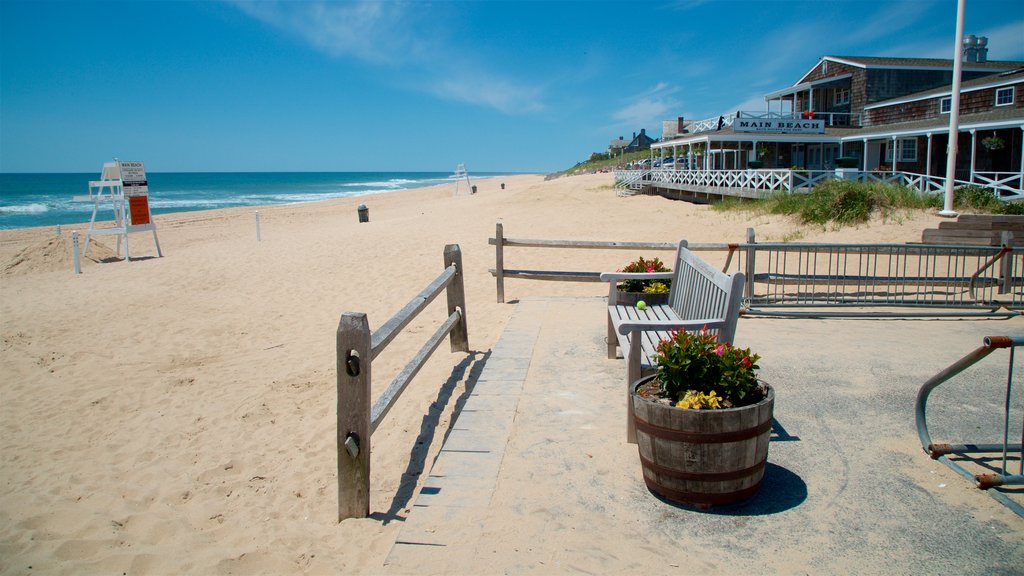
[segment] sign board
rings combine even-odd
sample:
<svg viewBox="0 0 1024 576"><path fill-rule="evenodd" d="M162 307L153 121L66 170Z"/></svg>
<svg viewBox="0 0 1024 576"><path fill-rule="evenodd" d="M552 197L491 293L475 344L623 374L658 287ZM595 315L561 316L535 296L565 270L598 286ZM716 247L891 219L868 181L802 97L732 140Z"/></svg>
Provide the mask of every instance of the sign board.
<svg viewBox="0 0 1024 576"><path fill-rule="evenodd" d="M148 196L142 194L128 197L130 221L130 224L134 226L148 224L150 223L150 214L148 202Z"/></svg>
<svg viewBox="0 0 1024 576"><path fill-rule="evenodd" d="M735 118L733 125L734 132L775 133L806 134L823 134L825 130L824 120L808 119L751 118Z"/></svg>
<svg viewBox="0 0 1024 576"><path fill-rule="evenodd" d="M121 177L124 192L125 196L144 195L148 194L148 185L143 162L131 161L119 161Z"/></svg>

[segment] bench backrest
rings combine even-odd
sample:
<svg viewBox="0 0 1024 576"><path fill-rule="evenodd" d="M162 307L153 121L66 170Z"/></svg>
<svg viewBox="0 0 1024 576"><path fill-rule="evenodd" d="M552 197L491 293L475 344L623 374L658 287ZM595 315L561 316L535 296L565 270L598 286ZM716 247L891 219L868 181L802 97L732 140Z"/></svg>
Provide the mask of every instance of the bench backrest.
<svg viewBox="0 0 1024 576"><path fill-rule="evenodd" d="M682 240L679 244L674 268L675 274L670 288L669 303L671 307L681 320L692 320L706 318L725 318L725 323L716 330L720 341L733 343L734 339L745 279L744 273L738 272L727 274L715 268L687 248L687 240ZM709 326L709 331L716 332L713 328Z"/></svg>

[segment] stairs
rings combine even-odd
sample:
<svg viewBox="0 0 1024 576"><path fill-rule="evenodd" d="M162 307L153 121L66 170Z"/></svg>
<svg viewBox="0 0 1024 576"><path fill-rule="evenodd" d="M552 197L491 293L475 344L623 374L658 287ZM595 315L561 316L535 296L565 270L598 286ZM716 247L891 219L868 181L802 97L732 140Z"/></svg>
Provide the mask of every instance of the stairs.
<svg viewBox="0 0 1024 576"><path fill-rule="evenodd" d="M965 214L960 216L954 221L940 222L938 229L925 229L922 234L922 243L932 244L983 246L1002 246L1002 232L1012 233L1012 246L1024 246L1024 216L1004 215Z"/></svg>

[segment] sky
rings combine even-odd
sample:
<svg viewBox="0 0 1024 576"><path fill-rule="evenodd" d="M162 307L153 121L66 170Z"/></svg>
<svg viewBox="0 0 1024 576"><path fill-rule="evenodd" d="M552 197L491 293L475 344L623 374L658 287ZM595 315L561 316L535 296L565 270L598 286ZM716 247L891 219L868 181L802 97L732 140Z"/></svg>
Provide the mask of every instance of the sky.
<svg viewBox="0 0 1024 576"><path fill-rule="evenodd" d="M736 110L764 111L764 94L792 85L824 55L952 58L956 18L955 0L836 0L827 2L699 0L672 2L463 2L187 1L70 2L0 0L0 172L95 172L110 159L143 160L150 172L263 171L450 171L461 162L472 172L549 172L565 169L641 129L659 138L663 119L707 119ZM1024 60L1024 4L1018 0L966 0L965 33L989 37L989 60Z"/></svg>

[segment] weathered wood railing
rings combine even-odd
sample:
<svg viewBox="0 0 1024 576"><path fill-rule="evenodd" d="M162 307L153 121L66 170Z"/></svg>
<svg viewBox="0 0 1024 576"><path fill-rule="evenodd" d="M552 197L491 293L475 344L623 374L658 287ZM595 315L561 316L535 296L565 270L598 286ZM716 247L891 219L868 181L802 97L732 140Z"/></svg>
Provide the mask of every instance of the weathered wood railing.
<svg viewBox="0 0 1024 576"><path fill-rule="evenodd" d="M498 304L504 302L504 282L506 277L537 280L548 280L582 282L600 282L601 271L574 272L569 271L505 269L504 264L504 247L561 248L586 249L604 249L608 250L621 249L668 250L675 251L679 243L655 243L633 242L541 240L511 239L504 238L503 224L497 223L495 238L488 238L488 244L496 246L496 267L488 271L496 278Z"/></svg>
<svg viewBox="0 0 1024 576"><path fill-rule="evenodd" d="M347 312L342 315L337 332L337 453L338 465L338 519L367 517L369 513L369 495L371 436L403 391L445 337L450 336L451 352L469 352L462 259L459 245L447 245L444 251L445 271L375 332L371 334L366 313ZM449 316L371 407L371 363L406 326L442 292L446 291Z"/></svg>

